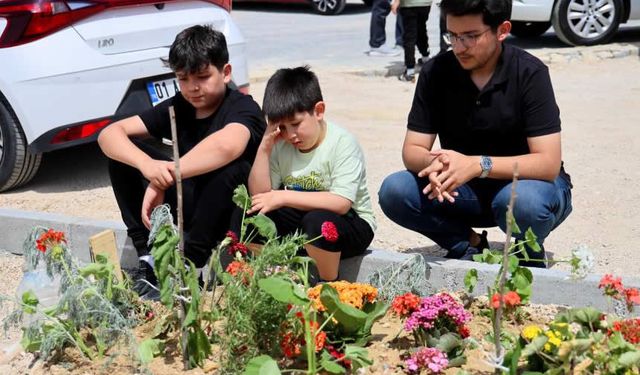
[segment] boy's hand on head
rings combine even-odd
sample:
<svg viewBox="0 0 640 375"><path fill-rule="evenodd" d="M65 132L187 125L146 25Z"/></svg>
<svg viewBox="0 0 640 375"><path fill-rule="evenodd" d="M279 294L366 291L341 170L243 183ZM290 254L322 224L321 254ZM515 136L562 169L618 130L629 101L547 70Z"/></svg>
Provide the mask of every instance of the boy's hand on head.
<svg viewBox="0 0 640 375"><path fill-rule="evenodd" d="M141 164L140 170L144 177L152 184L159 188L165 190L174 184L174 163L171 161L167 161L150 159Z"/></svg>
<svg viewBox="0 0 640 375"><path fill-rule="evenodd" d="M165 191L151 184L147 188L144 195L142 204L141 215L142 221L147 229L151 229L150 215L154 208L164 202Z"/></svg>
<svg viewBox="0 0 640 375"><path fill-rule="evenodd" d="M260 147L264 149L265 151L270 152L275 144L282 139L281 131L280 127L276 124L269 124L266 129L261 143Z"/></svg>
<svg viewBox="0 0 640 375"><path fill-rule="evenodd" d="M260 193L252 196L252 206L248 211L247 209L247 214L259 213L264 214L276 210L284 206L284 201L282 195L283 191L277 190L273 190L265 193Z"/></svg>

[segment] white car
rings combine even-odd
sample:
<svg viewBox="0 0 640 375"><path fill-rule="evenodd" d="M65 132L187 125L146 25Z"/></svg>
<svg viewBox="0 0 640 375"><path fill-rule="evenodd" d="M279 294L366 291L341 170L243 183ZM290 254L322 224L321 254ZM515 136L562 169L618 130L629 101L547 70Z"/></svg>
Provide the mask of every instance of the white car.
<svg viewBox="0 0 640 375"><path fill-rule="evenodd" d="M44 152L94 141L100 129L117 119L138 113L174 95L178 88L174 76L160 59L167 58L169 47L179 31L196 24L209 24L226 35L233 72L233 84L243 92L248 92L249 84L245 53L245 39L229 14L231 1L225 0L0 0L0 192L28 183L37 172Z"/></svg>
<svg viewBox="0 0 640 375"><path fill-rule="evenodd" d="M640 0L513 0L511 21L513 25L512 34L519 37L533 37L543 34L552 24L559 39L565 43L572 45L593 45L607 42L615 33L618 29L619 25L628 21L640 19Z"/></svg>

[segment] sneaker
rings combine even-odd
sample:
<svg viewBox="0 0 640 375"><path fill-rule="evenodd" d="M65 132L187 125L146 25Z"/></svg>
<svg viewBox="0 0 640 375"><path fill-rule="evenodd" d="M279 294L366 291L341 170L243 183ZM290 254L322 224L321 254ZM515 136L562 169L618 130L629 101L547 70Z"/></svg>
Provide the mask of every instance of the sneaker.
<svg viewBox="0 0 640 375"><path fill-rule="evenodd" d="M405 72L398 76L399 81L410 82L412 83L415 82L415 74L408 74Z"/></svg>
<svg viewBox="0 0 640 375"><path fill-rule="evenodd" d="M394 49L388 47L385 45L381 45L383 46L377 47L378 48L373 47L368 51L368 55L370 56L383 57L391 57L400 55L402 52L402 50Z"/></svg>
<svg viewBox="0 0 640 375"><path fill-rule="evenodd" d="M480 235L480 243L475 247L469 246L463 255L460 259L463 260L468 260L473 261L473 256L482 253L484 249L488 249L489 247L487 236L488 235L487 231L483 231Z"/></svg>
<svg viewBox="0 0 640 375"><path fill-rule="evenodd" d="M132 290L138 294L140 298L150 300L159 300L159 292L154 287L158 288L158 282L153 269L150 264L145 261L140 260L138 269L129 270L128 274L134 284Z"/></svg>

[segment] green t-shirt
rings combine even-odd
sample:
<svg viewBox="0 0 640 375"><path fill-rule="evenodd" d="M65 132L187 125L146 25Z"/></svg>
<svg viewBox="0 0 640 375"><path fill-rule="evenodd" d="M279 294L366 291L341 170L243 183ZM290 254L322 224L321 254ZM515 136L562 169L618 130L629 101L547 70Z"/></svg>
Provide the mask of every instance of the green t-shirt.
<svg viewBox="0 0 640 375"><path fill-rule="evenodd" d="M415 7L422 7L431 6L432 2L432 0L400 0L400 7L402 8Z"/></svg>
<svg viewBox="0 0 640 375"><path fill-rule="evenodd" d="M271 184L273 189L280 189L283 185L286 190L307 191L326 191L349 199L355 212L375 230L376 225L367 184L364 155L355 137L344 129L328 122L325 137L320 145L310 152L302 153L290 144L284 141L278 142L273 148L270 159L270 168Z"/></svg>

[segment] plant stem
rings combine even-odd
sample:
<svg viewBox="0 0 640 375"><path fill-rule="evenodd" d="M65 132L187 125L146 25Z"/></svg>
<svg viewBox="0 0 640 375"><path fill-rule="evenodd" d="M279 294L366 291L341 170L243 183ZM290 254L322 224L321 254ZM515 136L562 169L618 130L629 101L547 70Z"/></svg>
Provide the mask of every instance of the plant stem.
<svg viewBox="0 0 640 375"><path fill-rule="evenodd" d="M509 255L513 221L513 209L516 197L516 187L519 175L517 163L514 163L513 176L510 199L507 211L506 236L506 239L503 250L503 258L501 268L500 280L498 286L498 293L500 297L498 309L496 310L493 321L494 339L496 354L496 358L501 358L503 349L500 341L501 335L501 323L503 311L503 297L509 262ZM501 373L500 369L496 368L495 371L496 375Z"/></svg>

